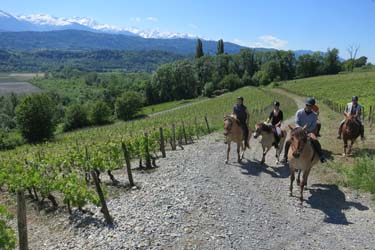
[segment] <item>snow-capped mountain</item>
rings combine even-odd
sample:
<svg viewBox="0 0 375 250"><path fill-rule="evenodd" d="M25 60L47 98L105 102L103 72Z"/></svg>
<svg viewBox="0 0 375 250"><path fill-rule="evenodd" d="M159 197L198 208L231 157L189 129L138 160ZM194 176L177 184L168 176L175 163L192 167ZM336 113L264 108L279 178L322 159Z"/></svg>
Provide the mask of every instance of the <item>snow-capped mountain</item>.
<svg viewBox="0 0 375 250"><path fill-rule="evenodd" d="M21 15L15 16L0 10L0 31L41 31L64 30L70 29L91 31L95 32L99 32L137 36L145 38L157 38L161 39L182 38L197 38L196 35L181 33L160 31L159 29L151 29L143 30L133 27L122 27L105 24L99 24L95 19L88 17L72 17L68 18L51 16L47 14L41 14Z"/></svg>

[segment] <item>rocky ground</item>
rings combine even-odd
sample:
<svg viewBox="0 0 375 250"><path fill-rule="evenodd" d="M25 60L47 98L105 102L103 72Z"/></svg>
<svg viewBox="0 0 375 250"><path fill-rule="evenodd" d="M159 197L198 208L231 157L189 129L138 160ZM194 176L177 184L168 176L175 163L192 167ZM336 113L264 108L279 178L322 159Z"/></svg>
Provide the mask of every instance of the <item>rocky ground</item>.
<svg viewBox="0 0 375 250"><path fill-rule="evenodd" d="M150 172L135 171L133 176L139 188L130 190L122 187L109 187L113 196L108 203L110 212L116 223L113 227L106 226L98 208L88 207L94 214L83 214L77 211L71 218L65 213L30 216L29 227L30 249L375 249L375 222L374 203L367 194L361 194L329 184L324 184L314 174L314 168L322 168L321 164L313 167L305 195L305 203L300 207L298 198L288 196L289 170L287 166L275 165L274 150L270 151L266 159L266 165L260 165L261 149L258 141L251 139L251 150L245 153L245 160L241 164L236 162L236 154L234 149L229 164L224 163L226 147L220 134L212 134L181 150L166 153L168 158L157 160L158 168ZM117 179L122 183L127 183L126 173L122 170L115 173ZM296 185L294 195L299 195Z"/></svg>

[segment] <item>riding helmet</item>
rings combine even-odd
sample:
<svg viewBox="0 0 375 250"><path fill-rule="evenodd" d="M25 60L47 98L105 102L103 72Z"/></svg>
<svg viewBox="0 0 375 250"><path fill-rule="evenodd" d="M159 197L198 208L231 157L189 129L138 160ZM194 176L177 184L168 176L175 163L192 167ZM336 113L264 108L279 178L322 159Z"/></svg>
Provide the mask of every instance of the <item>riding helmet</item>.
<svg viewBox="0 0 375 250"><path fill-rule="evenodd" d="M280 106L280 103L278 101L274 101L273 104L273 106Z"/></svg>
<svg viewBox="0 0 375 250"><path fill-rule="evenodd" d="M352 96L352 101L358 101L358 96Z"/></svg>
<svg viewBox="0 0 375 250"><path fill-rule="evenodd" d="M315 105L315 101L314 98L310 97L308 97L305 102L306 105L310 105L311 106Z"/></svg>
<svg viewBox="0 0 375 250"><path fill-rule="evenodd" d="M237 99L239 99L243 101L244 100L242 96L238 96Z"/></svg>

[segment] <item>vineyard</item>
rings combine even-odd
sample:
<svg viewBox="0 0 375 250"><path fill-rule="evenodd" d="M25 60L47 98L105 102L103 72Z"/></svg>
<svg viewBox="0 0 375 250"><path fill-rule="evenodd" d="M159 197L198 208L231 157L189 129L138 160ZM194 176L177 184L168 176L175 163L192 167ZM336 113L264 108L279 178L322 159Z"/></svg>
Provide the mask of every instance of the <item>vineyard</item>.
<svg viewBox="0 0 375 250"><path fill-rule="evenodd" d="M316 77L290 81L287 82L281 86L289 91L300 95L309 96L314 96L320 100L323 101L336 111L342 111L344 105L351 101L351 97L355 95L359 96L359 103L364 106L365 115L368 116L370 111L373 117L373 107L375 103L373 98L375 94L375 71L371 71L369 72L355 72L351 73Z"/></svg>
<svg viewBox="0 0 375 250"><path fill-rule="evenodd" d="M156 165L157 157L165 157L165 150L174 150L179 146L182 150L184 144L189 144L203 135L221 129L224 114L230 113L237 96L242 94L251 114L251 127L258 120L265 119L271 108L272 100L279 100L286 116L292 115L296 109L296 104L290 99L260 89L247 87L225 95L200 103L165 112L159 115L144 119L118 123L106 126L81 130L57 135L54 141L38 145L26 145L13 150L0 153L0 186L2 190L22 198L24 192L37 203L49 201L50 207L56 209L62 202L70 213L76 208L80 210L88 203L100 206L107 224L112 224L113 220L106 206L107 187L101 184L99 173L107 173L115 185L117 181L111 172L116 169L121 169L126 163L130 186L134 185L131 173L130 160L139 159L139 167L151 168Z"/></svg>

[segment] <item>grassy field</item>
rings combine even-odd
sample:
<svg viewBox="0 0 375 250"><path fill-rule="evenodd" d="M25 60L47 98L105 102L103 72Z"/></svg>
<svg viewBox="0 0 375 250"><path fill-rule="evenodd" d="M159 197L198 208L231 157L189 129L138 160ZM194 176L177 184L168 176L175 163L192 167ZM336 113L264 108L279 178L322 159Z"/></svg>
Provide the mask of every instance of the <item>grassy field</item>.
<svg viewBox="0 0 375 250"><path fill-rule="evenodd" d="M375 105L375 71L371 71L367 72L356 72L343 74L323 76L314 77L289 81L281 85L281 87L286 89L291 92L306 96L314 96L320 100L327 99L339 104L345 104L351 101L351 97L355 95L359 96L359 101L363 106Z"/></svg>
<svg viewBox="0 0 375 250"><path fill-rule="evenodd" d="M20 82L32 80L35 76L41 75L43 73L0 73L0 83L7 82Z"/></svg>
<svg viewBox="0 0 375 250"><path fill-rule="evenodd" d="M153 105L146 106L137 114L140 115L148 115L160 112L174 108L176 108L189 104L191 104L205 100L209 99L208 98L202 97L197 97L199 98L183 100L169 102Z"/></svg>

